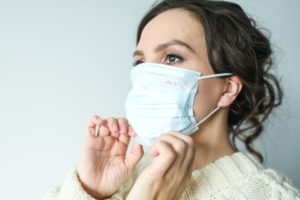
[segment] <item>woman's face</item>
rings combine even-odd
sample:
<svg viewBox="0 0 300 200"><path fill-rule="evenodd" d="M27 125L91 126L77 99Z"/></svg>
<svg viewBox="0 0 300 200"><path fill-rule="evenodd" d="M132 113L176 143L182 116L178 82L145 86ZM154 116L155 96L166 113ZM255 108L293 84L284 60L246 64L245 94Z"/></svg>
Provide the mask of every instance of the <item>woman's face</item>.
<svg viewBox="0 0 300 200"><path fill-rule="evenodd" d="M214 72L210 64L208 57L204 29L199 21L191 12L181 9L171 9L160 14L151 20L145 27L142 32L141 37L134 53L134 60L136 64L143 62L149 62L165 64L188 69L200 72L204 75L213 74ZM200 81L194 104L194 113L198 122L211 112L217 105L219 99L224 90L225 80L217 78L213 78Z"/></svg>

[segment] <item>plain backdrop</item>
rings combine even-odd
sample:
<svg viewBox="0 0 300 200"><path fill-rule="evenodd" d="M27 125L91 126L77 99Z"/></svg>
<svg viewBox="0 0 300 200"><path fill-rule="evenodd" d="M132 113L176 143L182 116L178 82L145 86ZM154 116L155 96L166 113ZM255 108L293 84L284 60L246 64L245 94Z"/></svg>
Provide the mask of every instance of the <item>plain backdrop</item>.
<svg viewBox="0 0 300 200"><path fill-rule="evenodd" d="M111 1L90 0L84 1L72 0L56 0L32 1L12 0L8 1L0 0L0 160L0 187L1 199L41 199L50 188L61 184L67 171L78 163L79 155L82 144L85 125L91 115L96 114L106 117L113 116L120 117L124 116L124 102L130 86L129 73L132 66L132 53L135 47L135 34L139 20L155 1L151 0ZM266 159L265 165L287 174L298 188L300 187L300 176L299 145L300 137L299 124L300 120L299 57L300 49L299 0L284 1L280 0L236 0L257 22L260 27L265 27L270 31L269 35L274 46L276 72L281 79L285 94L282 106L273 113L262 136L256 145L263 153Z"/></svg>

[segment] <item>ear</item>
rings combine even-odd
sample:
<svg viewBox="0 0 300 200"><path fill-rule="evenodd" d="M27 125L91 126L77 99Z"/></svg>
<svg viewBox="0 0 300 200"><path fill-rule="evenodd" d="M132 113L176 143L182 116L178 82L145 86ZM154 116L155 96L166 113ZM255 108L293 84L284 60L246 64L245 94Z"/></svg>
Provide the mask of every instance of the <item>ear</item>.
<svg viewBox="0 0 300 200"><path fill-rule="evenodd" d="M232 76L227 79L227 83L224 89L224 91L218 103L218 106L221 107L229 107L234 101L236 99L242 88L242 83L239 77L237 76Z"/></svg>

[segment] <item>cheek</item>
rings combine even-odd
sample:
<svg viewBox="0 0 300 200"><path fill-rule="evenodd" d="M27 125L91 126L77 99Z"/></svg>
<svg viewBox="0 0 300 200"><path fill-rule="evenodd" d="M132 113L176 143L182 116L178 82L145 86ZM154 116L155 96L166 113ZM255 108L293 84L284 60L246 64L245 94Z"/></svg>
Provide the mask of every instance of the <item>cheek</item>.
<svg viewBox="0 0 300 200"><path fill-rule="evenodd" d="M221 96L222 92L222 84L216 79L209 79L205 80L199 81L198 90L195 97L194 106L193 104L194 115L197 121L197 122L204 118L205 117L216 108L218 102Z"/></svg>

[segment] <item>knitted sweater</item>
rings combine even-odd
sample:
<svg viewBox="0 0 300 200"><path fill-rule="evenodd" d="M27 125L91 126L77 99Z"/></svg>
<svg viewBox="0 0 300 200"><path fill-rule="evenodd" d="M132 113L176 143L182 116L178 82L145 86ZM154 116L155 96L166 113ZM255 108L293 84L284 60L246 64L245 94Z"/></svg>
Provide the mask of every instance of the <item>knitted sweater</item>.
<svg viewBox="0 0 300 200"><path fill-rule="evenodd" d="M229 156L225 156L207 165L201 169L193 172L191 181L179 200L193 200L200 199L209 200L228 199L232 200L236 199L241 200L275 200L279 199L294 200L300 200L300 191L294 188L288 178L282 174L271 169L266 168L253 158L249 153L238 152ZM62 186L49 191L44 200L96 200L84 191L79 182L76 169L72 169L67 175ZM118 192L108 199L114 200L125 199L126 195L130 189L138 173L136 173L127 183L122 186Z"/></svg>

